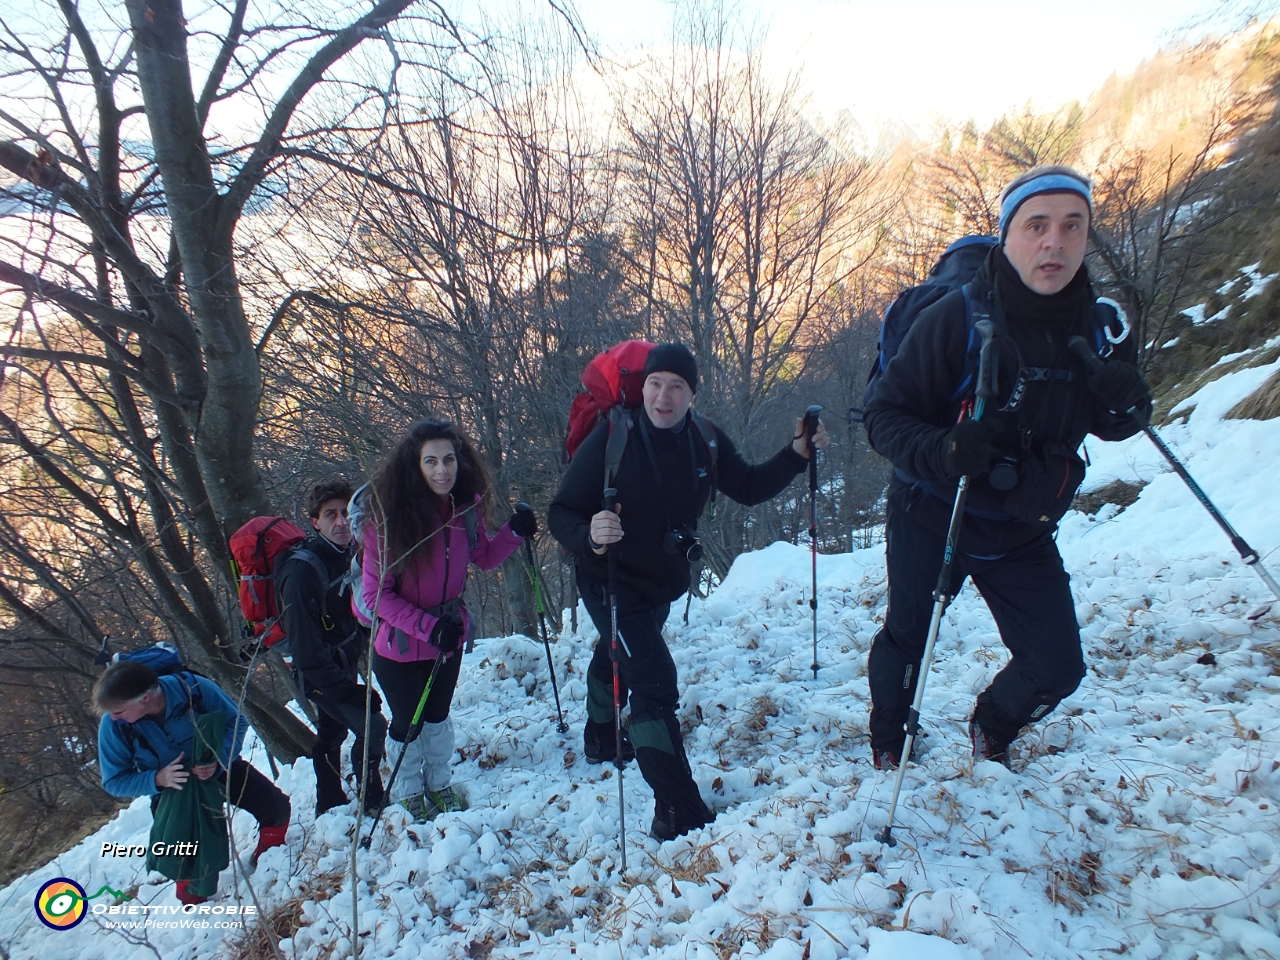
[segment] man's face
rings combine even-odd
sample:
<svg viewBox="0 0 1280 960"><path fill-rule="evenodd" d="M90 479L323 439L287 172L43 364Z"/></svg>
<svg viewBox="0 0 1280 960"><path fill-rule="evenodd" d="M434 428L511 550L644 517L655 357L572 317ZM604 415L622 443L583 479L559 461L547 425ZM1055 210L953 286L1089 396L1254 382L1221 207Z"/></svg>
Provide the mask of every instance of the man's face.
<svg viewBox="0 0 1280 960"><path fill-rule="evenodd" d="M341 548L348 546L353 537L348 515L348 501L341 499L333 499L322 503L318 516L310 518L313 526L320 534L332 543Z"/></svg>
<svg viewBox="0 0 1280 960"><path fill-rule="evenodd" d="M679 375L668 372L655 372L646 378L643 388L643 403L650 420L657 428L668 429L678 426L683 420L692 403L694 395L688 383Z"/></svg>
<svg viewBox="0 0 1280 960"><path fill-rule="evenodd" d="M1056 294L1065 288L1078 271L1084 259L1088 236L1089 210L1084 198L1075 193L1050 193L1031 196L1017 210L1009 226L1004 245L1004 253L1027 287L1042 295Z"/></svg>

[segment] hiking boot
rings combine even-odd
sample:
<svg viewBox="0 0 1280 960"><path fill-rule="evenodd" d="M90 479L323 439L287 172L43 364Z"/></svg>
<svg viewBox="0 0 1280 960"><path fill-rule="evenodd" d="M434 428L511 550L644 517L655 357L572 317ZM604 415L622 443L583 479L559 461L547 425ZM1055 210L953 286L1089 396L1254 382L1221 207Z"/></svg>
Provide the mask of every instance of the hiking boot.
<svg viewBox="0 0 1280 960"><path fill-rule="evenodd" d="M709 824L715 819L715 814L703 804L701 812L693 816L681 815L673 804L655 798L655 812L651 825L650 836L661 842L670 841Z"/></svg>
<svg viewBox="0 0 1280 960"><path fill-rule="evenodd" d="M399 805L406 810L413 821L419 823L424 823L432 819L437 813L429 800L423 795L417 794L399 801Z"/></svg>
<svg viewBox="0 0 1280 960"><path fill-rule="evenodd" d="M616 744L615 733L612 724L599 724L588 720L584 730L584 755L588 763L597 764L615 761ZM622 761L624 765L635 758L635 752L625 725L622 730Z"/></svg>
<svg viewBox="0 0 1280 960"><path fill-rule="evenodd" d="M176 882L175 894L178 900L185 905L195 905L207 902L209 898L191 893L189 888L192 881L188 880L180 880Z"/></svg>
<svg viewBox="0 0 1280 960"><path fill-rule="evenodd" d="M259 826L259 840L249 859L250 866L255 868L263 853L269 849L284 845L288 822L280 826Z"/></svg>
<svg viewBox="0 0 1280 960"><path fill-rule="evenodd" d="M432 818L442 813L459 812L466 809L466 803L461 794L451 786L447 786L438 791L428 790L425 798L428 802L430 813Z"/></svg>
<svg viewBox="0 0 1280 960"><path fill-rule="evenodd" d="M872 747L872 756L874 768L878 771L893 771L897 770L900 764L900 752L887 749L883 750Z"/></svg>
<svg viewBox="0 0 1280 960"><path fill-rule="evenodd" d="M975 720L971 720L969 726L973 755L976 760L988 760L993 761L1011 769L1008 753L1008 744L995 738Z"/></svg>
<svg viewBox="0 0 1280 960"><path fill-rule="evenodd" d="M905 739L894 748L879 748L872 744L872 751L873 765L877 771L896 771L900 764L902 751L905 746ZM928 735L927 731L921 730L913 740L910 760L917 762L929 751Z"/></svg>

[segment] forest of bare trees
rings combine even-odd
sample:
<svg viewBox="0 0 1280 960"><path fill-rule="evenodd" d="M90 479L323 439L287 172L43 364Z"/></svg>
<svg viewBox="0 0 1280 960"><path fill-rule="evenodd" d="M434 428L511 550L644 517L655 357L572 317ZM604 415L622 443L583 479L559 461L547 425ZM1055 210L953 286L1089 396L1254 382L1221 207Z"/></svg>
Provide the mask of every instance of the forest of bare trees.
<svg viewBox="0 0 1280 960"><path fill-rule="evenodd" d="M1000 187L1017 171L1042 162L1072 162L1095 177L1098 203L1090 265L1099 288L1125 306L1158 381L1162 346L1187 324L1182 312L1239 265L1221 251L1274 179L1275 33L1259 28L1246 43L1211 42L1091 100L1045 116L1026 113L869 153L849 120L828 124L809 110L802 78L766 72L755 40L716 5L680 4L670 51L627 65L599 56L570 8L549 4L518 21L469 23L462 5L400 1L292 6L233 0L185 11L179 0L127 0L126 5L48 0L33 14L0 14L0 63L6 93L0 119L0 471L0 825L74 802L86 811L108 809L92 764L96 724L86 701L104 635L118 648L164 638L227 688L247 686L251 719L276 759L291 762L309 749L310 729L281 705L290 697L281 663L255 655L238 614L226 536L252 515L296 515L308 485L338 473L359 483L408 423L429 413L458 421L482 446L496 481L498 517L521 499L544 511L560 478L567 407L589 357L622 338L680 339L696 350L705 380L698 404L757 460L782 447L804 405L821 402L836 443L822 462L819 547L845 551L872 538L885 472L846 413L859 402L882 311L901 287L921 281L942 247L965 232L993 233ZM806 535L808 507L796 496L747 510L725 502L705 530L714 581L742 551ZM474 580L468 594L488 636L533 629L531 589L519 562ZM1129 122L1158 73L1212 77L1152 135ZM556 617L573 599L569 566L546 538L538 553Z"/></svg>

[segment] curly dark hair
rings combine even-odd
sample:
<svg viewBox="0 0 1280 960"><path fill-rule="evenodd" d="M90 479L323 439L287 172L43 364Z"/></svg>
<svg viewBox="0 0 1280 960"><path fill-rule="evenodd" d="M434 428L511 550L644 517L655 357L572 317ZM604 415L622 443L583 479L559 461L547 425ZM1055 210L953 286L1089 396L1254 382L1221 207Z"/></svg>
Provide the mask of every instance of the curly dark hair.
<svg viewBox="0 0 1280 960"><path fill-rule="evenodd" d="M345 502L350 500L354 492L353 488L346 480L336 479L317 484L311 490L308 494L304 504L308 516L313 519L317 519L324 504L337 498Z"/></svg>
<svg viewBox="0 0 1280 960"><path fill-rule="evenodd" d="M448 422L428 418L415 424L378 467L370 482L374 505L369 522L375 523L385 538L389 570L399 572L413 551L439 530L445 518L440 497L429 489L420 467L420 453L424 444L432 440L449 440L458 458L458 473L450 496L455 512L471 508L477 494L481 497L478 521L489 525L492 511L491 483L486 465L467 436Z"/></svg>

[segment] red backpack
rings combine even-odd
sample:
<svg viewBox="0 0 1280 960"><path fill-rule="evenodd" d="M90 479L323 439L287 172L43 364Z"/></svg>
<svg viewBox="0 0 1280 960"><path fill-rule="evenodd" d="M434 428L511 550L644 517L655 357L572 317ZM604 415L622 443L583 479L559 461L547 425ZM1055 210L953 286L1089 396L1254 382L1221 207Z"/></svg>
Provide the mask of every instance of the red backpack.
<svg viewBox="0 0 1280 960"><path fill-rule="evenodd" d="M263 645L269 648L285 637L284 627L280 620L275 579L276 562L306 538L306 534L292 522L281 516L259 516L252 519L239 528L230 538L229 547L237 568L241 611L255 637L261 638ZM316 557L322 583L327 584L327 575Z"/></svg>
<svg viewBox="0 0 1280 960"><path fill-rule="evenodd" d="M615 409L628 410L641 406L645 363L655 344L642 340L633 340L620 343L597 355L587 366L581 378L582 391L577 394L570 408L568 430L564 445L566 460L571 459L579 447L602 420L609 418Z"/></svg>
<svg viewBox="0 0 1280 960"><path fill-rule="evenodd" d="M581 378L582 388L573 401L569 414L569 425L564 446L567 460L571 459L581 444L602 421L609 420L610 431L605 454L605 487L610 487L625 448L632 421L628 413L642 405L645 366L649 353L655 345L645 340L632 340L619 343L594 357L588 364ZM711 502L715 500L715 466L719 455L713 424L695 411L691 411L691 421L709 453L712 469Z"/></svg>

